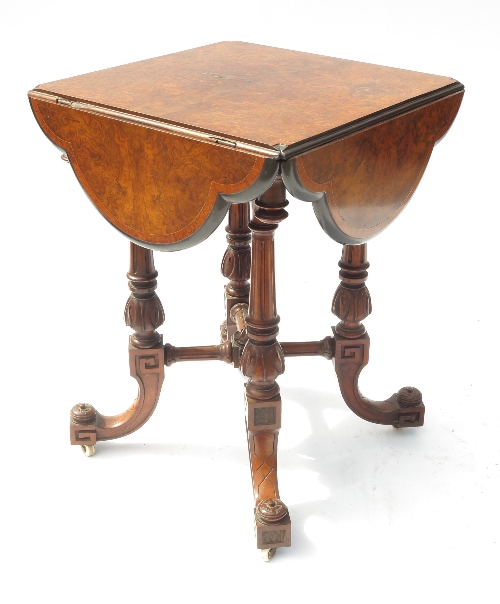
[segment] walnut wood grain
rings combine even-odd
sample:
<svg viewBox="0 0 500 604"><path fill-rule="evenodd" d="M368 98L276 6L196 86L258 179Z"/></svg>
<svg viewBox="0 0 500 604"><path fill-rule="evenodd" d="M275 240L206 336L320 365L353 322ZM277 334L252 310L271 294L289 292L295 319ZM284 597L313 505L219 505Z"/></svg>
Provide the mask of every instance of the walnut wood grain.
<svg viewBox="0 0 500 604"><path fill-rule="evenodd" d="M240 42L223 42L40 85L35 89L71 98L162 120L245 141L255 142L271 148L276 145L291 145L415 98L456 83L455 79L393 68Z"/></svg>
<svg viewBox="0 0 500 604"><path fill-rule="evenodd" d="M459 108L464 93L458 93L324 146L284 163L283 170L285 183L294 196L311 201L315 199L314 209L322 227L332 238L341 243L360 243L370 239L389 225L405 207L411 198L424 172L435 144L449 130ZM307 198L308 192L314 195Z"/></svg>
<svg viewBox="0 0 500 604"><path fill-rule="evenodd" d="M228 203L221 200L221 195L234 195L251 187L267 169L266 161L276 165L268 176L269 183L258 190L264 191L271 184L278 167L275 161L208 143L186 139L172 134L92 114L54 103L31 99L33 110L41 128L54 143L65 150L78 179L87 194L104 217L123 233L137 241L167 250L188 247L207 237L218 225L227 211Z"/></svg>

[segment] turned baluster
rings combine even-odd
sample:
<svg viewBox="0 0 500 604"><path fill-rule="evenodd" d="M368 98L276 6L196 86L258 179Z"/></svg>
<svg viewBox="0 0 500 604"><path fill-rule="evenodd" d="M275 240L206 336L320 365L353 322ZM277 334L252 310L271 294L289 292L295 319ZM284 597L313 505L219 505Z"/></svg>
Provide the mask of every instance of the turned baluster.
<svg viewBox="0 0 500 604"><path fill-rule="evenodd" d="M335 326L335 333L342 337L350 339L357 339L367 332L362 322L372 311L370 295L365 283L368 276L367 247L366 243L360 245L344 245L340 262L339 261L341 283L335 293L332 305L332 311L341 321Z"/></svg>
<svg viewBox="0 0 500 604"><path fill-rule="evenodd" d="M156 293L158 273L155 269L153 251L139 246L130 242L130 268L127 275L131 292L125 308L125 323L135 331L130 339L131 344L137 348L145 349L154 347L160 343L162 338L155 328L162 325L165 319L164 311L160 300Z"/></svg>
<svg viewBox="0 0 500 604"><path fill-rule="evenodd" d="M291 539L291 526L287 508L279 498L277 471L277 455L278 435L281 424L281 397L276 378L285 371L284 354L277 340L279 319L276 309L274 248L274 233L279 223L288 216L285 208L288 204L285 197L286 191L279 175L270 189L255 202L255 214L249 225L252 232L252 254L249 311L246 320L248 339L241 360L241 371L248 379L246 386L247 427L250 461L256 506L255 515L257 547L269 552L278 547L289 546Z"/></svg>
<svg viewBox="0 0 500 604"><path fill-rule="evenodd" d="M222 341L231 340L232 336L237 332L237 327L231 312L234 305L241 304L248 304L250 288L249 280L250 276L251 250L250 246L251 234L248 224L250 219L250 203L245 203L231 205L229 211L228 225L226 227L228 247L224 255L221 266L221 272L229 281L225 287L225 296L226 318L221 327Z"/></svg>

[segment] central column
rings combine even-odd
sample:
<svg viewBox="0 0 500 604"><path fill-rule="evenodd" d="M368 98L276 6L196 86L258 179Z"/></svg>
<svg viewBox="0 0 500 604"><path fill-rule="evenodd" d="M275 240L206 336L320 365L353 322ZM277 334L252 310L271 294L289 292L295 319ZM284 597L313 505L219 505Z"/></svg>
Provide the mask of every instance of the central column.
<svg viewBox="0 0 500 604"><path fill-rule="evenodd" d="M285 371L284 354L277 340L279 317L276 310L274 242L274 233L279 223L289 215L284 208L288 205L286 198L286 190L279 174L270 189L255 202L254 218L248 223L252 233L252 253L249 310L246 320L248 339L241 360L241 371L248 379L246 386L246 416L249 452L255 502L255 519L258 548L271 551L278 547L289 546L291 542L291 526L287 507L279 498L277 471L277 455L278 435L281 424L281 397L276 378Z"/></svg>

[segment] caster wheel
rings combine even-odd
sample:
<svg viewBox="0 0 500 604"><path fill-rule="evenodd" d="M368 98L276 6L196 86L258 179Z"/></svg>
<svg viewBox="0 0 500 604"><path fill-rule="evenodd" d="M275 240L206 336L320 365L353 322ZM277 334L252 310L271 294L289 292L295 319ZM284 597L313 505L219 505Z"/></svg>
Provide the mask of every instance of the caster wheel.
<svg viewBox="0 0 500 604"><path fill-rule="evenodd" d="M392 425L392 426L394 429L398 429L399 431L400 427L396 425Z"/></svg>
<svg viewBox="0 0 500 604"><path fill-rule="evenodd" d="M261 550L263 562L269 562L274 556L276 552L276 548L272 548L268 549L263 549Z"/></svg>
<svg viewBox="0 0 500 604"><path fill-rule="evenodd" d="M87 457L93 456L95 452L95 445L81 445L81 448L84 453Z"/></svg>

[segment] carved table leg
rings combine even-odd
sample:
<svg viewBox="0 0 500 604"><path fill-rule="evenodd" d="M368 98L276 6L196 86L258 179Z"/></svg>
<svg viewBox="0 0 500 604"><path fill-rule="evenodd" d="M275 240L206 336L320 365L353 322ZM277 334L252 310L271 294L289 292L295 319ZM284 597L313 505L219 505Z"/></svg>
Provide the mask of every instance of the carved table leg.
<svg viewBox="0 0 500 604"><path fill-rule="evenodd" d="M92 455L96 441L115 439L131 433L140 428L151 416L157 404L164 377L164 351L162 343L162 337L155 329L164 323L164 313L160 300L155 292L157 284L156 278L158 274L155 269L152 251L130 243L130 269L127 274L131 293L125 308L125 323L135 331L130 338L129 351L130 373L139 383L139 393L131 407L124 412L115 416L105 416L96 411L91 404L78 404L71 410L70 425L71 444L79 444L87 455Z"/></svg>
<svg viewBox="0 0 500 604"><path fill-rule="evenodd" d="M248 339L241 360L241 371L248 379L246 386L246 417L250 462L256 506L255 519L257 546L263 551L264 559L269 560L277 547L291 546L291 525L287 507L279 498L277 474L277 454L278 434L281 423L281 402L280 391L276 379L285 369L284 354L277 340L279 317L276 310L274 252L274 232L278 224L287 217L285 189L279 175L270 189L256 201L256 211L250 226L252 233L252 254L249 311L246 321Z"/></svg>
<svg viewBox="0 0 500 604"><path fill-rule="evenodd" d="M251 233L248 225L250 218L250 203L245 203L230 205L228 224L226 228L228 246L222 261L221 272L230 281L225 287L226 318L221 327L222 341L230 340L237 330L237 326L231 313L233 306L240 304L248 304L250 287L249 283L251 254L250 245Z"/></svg>
<svg viewBox="0 0 500 604"><path fill-rule="evenodd" d="M371 312L371 304L370 295L365 284L368 275L367 248L365 243L360 245L344 245L341 260L339 264L341 282L333 298L332 311L341 320L334 329L335 347L335 368L343 397L346 403L357 415L366 420L375 423L392 425L396 427L414 427L423 425L425 409L420 391L412 387L404 387L385 401L373 401L363 396L358 389L358 379L361 371L368 363L370 340L362 322Z"/></svg>

